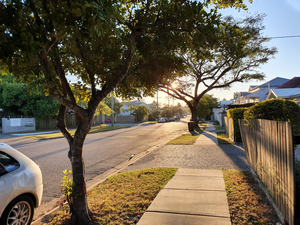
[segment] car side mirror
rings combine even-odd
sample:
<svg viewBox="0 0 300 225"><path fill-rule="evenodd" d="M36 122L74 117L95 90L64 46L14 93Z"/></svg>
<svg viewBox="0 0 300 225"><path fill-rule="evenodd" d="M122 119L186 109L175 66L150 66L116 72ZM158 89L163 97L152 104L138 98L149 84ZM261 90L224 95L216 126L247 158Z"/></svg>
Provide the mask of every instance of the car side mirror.
<svg viewBox="0 0 300 225"><path fill-rule="evenodd" d="M4 175L4 174L8 173L8 172L2 163L0 163L0 176Z"/></svg>

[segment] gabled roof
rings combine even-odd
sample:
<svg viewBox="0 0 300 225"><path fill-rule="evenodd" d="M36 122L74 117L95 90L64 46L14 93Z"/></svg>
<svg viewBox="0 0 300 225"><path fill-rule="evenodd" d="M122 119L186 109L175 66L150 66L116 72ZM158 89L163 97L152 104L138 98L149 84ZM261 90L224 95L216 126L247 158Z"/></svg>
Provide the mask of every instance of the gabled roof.
<svg viewBox="0 0 300 225"><path fill-rule="evenodd" d="M275 78L260 85L256 86L250 86L248 92L252 92L256 91L260 88L265 87L277 87L289 81L289 79L278 77Z"/></svg>
<svg viewBox="0 0 300 225"><path fill-rule="evenodd" d="M280 86L277 88L300 88L300 77L295 77L293 78Z"/></svg>
<svg viewBox="0 0 300 225"><path fill-rule="evenodd" d="M289 79L278 77L277 77L257 87L268 87L269 84L270 86L271 87L277 87L289 81Z"/></svg>
<svg viewBox="0 0 300 225"><path fill-rule="evenodd" d="M282 89L271 89L269 94L267 98L267 99L269 98L271 93L278 98L289 98L300 97L300 88L284 88Z"/></svg>

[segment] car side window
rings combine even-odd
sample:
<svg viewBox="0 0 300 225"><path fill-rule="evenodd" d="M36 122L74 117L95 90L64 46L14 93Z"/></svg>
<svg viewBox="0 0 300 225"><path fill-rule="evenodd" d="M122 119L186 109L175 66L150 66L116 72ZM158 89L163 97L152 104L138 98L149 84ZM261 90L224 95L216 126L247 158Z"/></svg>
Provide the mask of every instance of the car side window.
<svg viewBox="0 0 300 225"><path fill-rule="evenodd" d="M9 155L5 153L0 151L0 162L4 167L8 173L13 171L19 168L20 166L19 162L14 159L14 158Z"/></svg>

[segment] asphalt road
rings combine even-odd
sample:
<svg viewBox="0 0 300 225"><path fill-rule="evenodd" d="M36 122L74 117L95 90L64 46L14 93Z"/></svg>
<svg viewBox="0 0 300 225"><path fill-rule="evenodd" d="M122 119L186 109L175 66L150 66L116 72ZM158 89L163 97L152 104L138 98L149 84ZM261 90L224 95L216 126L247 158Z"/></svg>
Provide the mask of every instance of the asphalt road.
<svg viewBox="0 0 300 225"><path fill-rule="evenodd" d="M181 121L176 122L153 124L142 124L128 128L117 130L90 134L88 135L84 144L84 157L86 169L86 179L88 180L112 168L129 159L131 155L136 155L154 146L163 144L187 131L186 119ZM43 198L43 204L61 195L60 188L63 175L63 170L67 169L71 169L71 165L67 156L68 150L68 146L67 141L64 138L45 140L25 144L11 145L35 161L40 166L43 176L44 189Z"/></svg>

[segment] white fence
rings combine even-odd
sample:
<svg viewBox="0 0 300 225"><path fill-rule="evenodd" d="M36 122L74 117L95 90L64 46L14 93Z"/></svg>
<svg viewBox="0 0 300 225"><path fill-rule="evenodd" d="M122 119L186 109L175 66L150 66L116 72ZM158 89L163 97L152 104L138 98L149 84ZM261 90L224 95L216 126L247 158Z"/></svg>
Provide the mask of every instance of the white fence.
<svg viewBox="0 0 300 225"><path fill-rule="evenodd" d="M6 119L8 118L2 118L2 132L5 133L19 132L28 131L34 131L36 130L35 119L33 118L12 118Z"/></svg>

